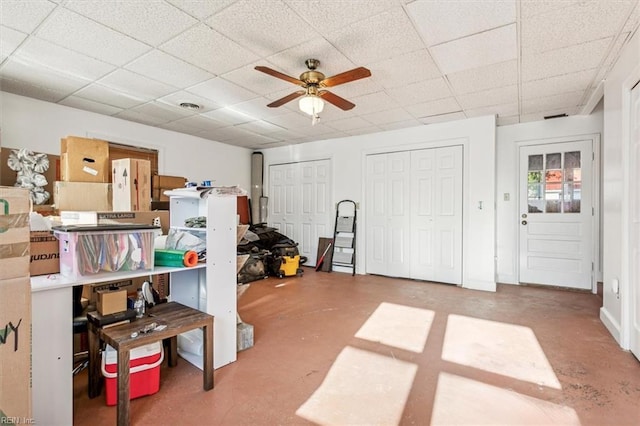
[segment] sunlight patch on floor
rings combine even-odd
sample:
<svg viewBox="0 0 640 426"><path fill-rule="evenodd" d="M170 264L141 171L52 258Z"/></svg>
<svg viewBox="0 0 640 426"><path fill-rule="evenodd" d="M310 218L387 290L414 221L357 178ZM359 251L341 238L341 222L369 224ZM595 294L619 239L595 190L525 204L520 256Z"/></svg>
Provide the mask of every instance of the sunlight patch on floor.
<svg viewBox="0 0 640 426"><path fill-rule="evenodd" d="M358 331L355 337L418 353L423 352L424 348L435 313L429 310L384 302L380 304Z"/></svg>
<svg viewBox="0 0 640 426"><path fill-rule="evenodd" d="M530 328L521 326L456 315L449 315L442 352L442 359L448 361L521 380L561 390L561 386L534 333Z"/></svg>
<svg viewBox="0 0 640 426"><path fill-rule="evenodd" d="M438 381L431 422L431 426L448 425L568 425L579 426L580 422L577 413L572 408L555 404L515 392L447 373L440 373Z"/></svg>
<svg viewBox="0 0 640 426"><path fill-rule="evenodd" d="M303 405L295 412L298 416L321 425L395 425L399 424L417 369L417 365L347 346L339 354L321 385Z"/></svg>

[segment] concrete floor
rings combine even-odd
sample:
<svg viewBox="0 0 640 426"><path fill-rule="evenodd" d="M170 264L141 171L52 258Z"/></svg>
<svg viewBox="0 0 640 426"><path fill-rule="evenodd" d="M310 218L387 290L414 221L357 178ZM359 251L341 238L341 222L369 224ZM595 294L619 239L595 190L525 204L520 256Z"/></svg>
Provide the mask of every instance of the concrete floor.
<svg viewBox="0 0 640 426"><path fill-rule="evenodd" d="M174 369L162 364L160 392L131 401L133 425L272 425L301 424L368 425L521 424L640 425L640 364L632 354L621 350L599 319L600 296L587 293L546 288L499 285L496 293L472 291L453 286L389 278L317 272L307 267L303 276L254 282L239 300L239 312L243 320L255 326L255 346L238 354L238 361L215 371L215 389L203 392L201 372L183 360ZM85 372L74 379L74 425L115 425L116 408L105 406L104 396L88 400Z"/></svg>

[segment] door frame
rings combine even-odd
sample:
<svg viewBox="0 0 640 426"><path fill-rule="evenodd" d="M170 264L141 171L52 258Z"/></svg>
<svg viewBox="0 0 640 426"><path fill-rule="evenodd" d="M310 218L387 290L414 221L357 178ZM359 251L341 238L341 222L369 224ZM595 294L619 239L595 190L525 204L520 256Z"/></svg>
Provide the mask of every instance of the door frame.
<svg viewBox="0 0 640 426"><path fill-rule="evenodd" d="M580 135L521 141L516 142L518 165L520 160L520 151L522 147L553 144L557 143L570 142L585 140L591 140L592 144L593 167L592 170L592 206L593 210L592 231L593 238L591 254L594 270L592 276L591 290L593 294L597 294L597 285L598 281L602 281L602 253L601 246L602 242L601 233L601 198L600 194L601 178L601 171L600 134L584 134ZM520 232L518 231L516 235L517 259L520 259ZM516 175L518 191L518 197L520 197L520 167L518 166ZM519 283L520 271L520 261L515 264L516 276ZM519 215L513 219L519 223Z"/></svg>

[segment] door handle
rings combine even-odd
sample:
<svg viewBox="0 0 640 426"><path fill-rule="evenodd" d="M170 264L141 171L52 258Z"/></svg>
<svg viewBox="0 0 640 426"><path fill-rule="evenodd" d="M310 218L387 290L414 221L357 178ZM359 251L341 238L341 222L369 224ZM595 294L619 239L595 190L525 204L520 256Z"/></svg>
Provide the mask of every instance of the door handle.
<svg viewBox="0 0 640 426"><path fill-rule="evenodd" d="M521 223L523 224L521 225L527 225L527 221L525 220L524 219Z"/></svg>

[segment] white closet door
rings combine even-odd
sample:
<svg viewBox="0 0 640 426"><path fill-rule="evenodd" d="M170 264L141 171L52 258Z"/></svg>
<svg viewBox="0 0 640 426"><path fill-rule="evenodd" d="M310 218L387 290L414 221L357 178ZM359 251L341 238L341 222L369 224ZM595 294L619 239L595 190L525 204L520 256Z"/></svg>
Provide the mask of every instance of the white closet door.
<svg viewBox="0 0 640 426"><path fill-rule="evenodd" d="M269 225L296 242L301 255L308 258L306 265L315 265L316 260L318 239L322 237L330 237L334 234L331 225L334 214L331 204L331 161L327 159L269 166Z"/></svg>
<svg viewBox="0 0 640 426"><path fill-rule="evenodd" d="M330 182L330 159L299 163L301 180L301 208L300 235L298 241L300 254L307 257L307 265L316 265L318 238L323 237L331 237L333 233L331 226L331 219L335 213L331 211Z"/></svg>
<svg viewBox="0 0 640 426"><path fill-rule="evenodd" d="M410 273L410 263L408 258L410 250L409 234L410 230L409 216L410 198L409 184L410 174L410 159L409 152L401 152L368 156L367 161L367 209L366 217L367 229L366 233L367 241L366 248L367 272L377 274L401 277L408 277Z"/></svg>
<svg viewBox="0 0 640 426"><path fill-rule="evenodd" d="M366 269L368 273L460 284L462 279L462 146L438 148L367 156L366 189Z"/></svg>
<svg viewBox="0 0 640 426"><path fill-rule="evenodd" d="M283 234L296 241L298 237L297 228L300 219L299 194L300 190L298 177L299 173L299 168L297 164L270 165L270 186L269 197L270 201L269 216L269 225L277 229Z"/></svg>

